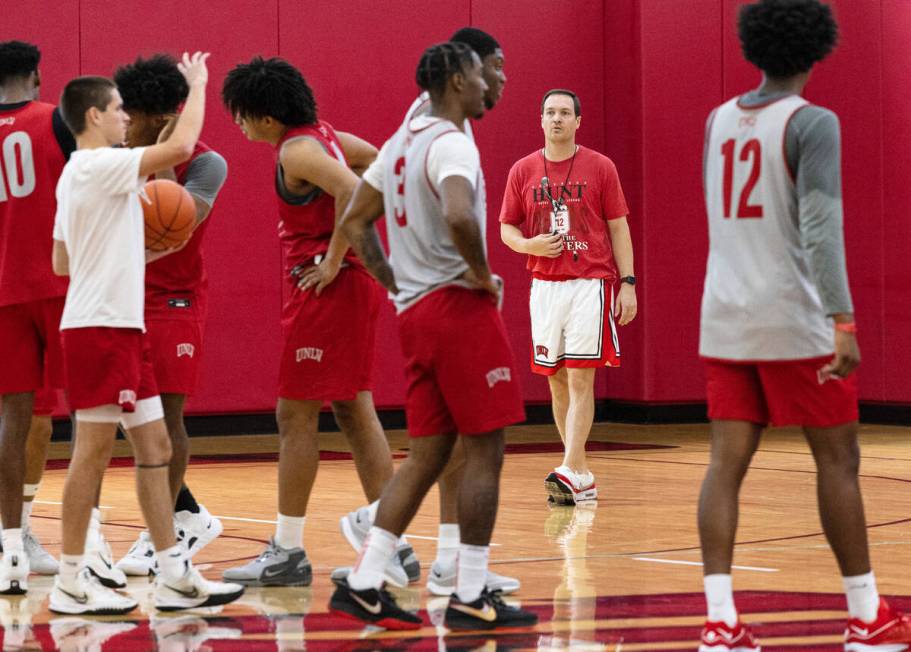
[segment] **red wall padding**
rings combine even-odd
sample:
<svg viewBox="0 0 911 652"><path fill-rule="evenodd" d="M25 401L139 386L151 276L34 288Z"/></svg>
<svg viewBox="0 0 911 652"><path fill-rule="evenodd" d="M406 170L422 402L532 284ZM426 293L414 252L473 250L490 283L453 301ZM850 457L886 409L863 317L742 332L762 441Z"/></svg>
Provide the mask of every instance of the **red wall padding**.
<svg viewBox="0 0 911 652"><path fill-rule="evenodd" d="M599 373L597 396L654 403L704 400L702 370L697 358L698 316L707 244L700 176L704 121L711 108L730 96L757 86L759 74L741 58L735 30L737 0L691 0L684 11L665 0L575 0L570 4L521 0L460 0L417 7L409 0L303 3L290 0L185 4L170 0L139 5L90 0L59 0L53 21L35 2L6 6L0 39L21 38L42 46L43 99L54 101L66 80L77 74L110 74L116 65L157 51L212 50L211 83L204 139L229 160L229 177L212 217L206 248L212 290L202 382L188 409L196 413L266 411L275 406L281 286L271 150L246 141L220 106L219 89L226 70L256 54L284 56L301 68L315 90L321 115L339 129L354 132L378 145L393 132L416 91L413 69L423 48L469 23L494 33L504 47L508 80L501 104L475 125L489 192L488 237L492 267L508 281L504 313L518 361L526 400L547 401L547 382L529 372L528 276L522 258L501 245L496 219L508 169L514 161L542 145L538 106L544 90L559 86L577 90L584 106L579 142L604 152L616 162L630 207L639 287L640 317L621 332L624 367ZM908 342L911 233L907 154L911 135L905 116L911 6L902 0L833 0L843 39L836 53L814 72L806 97L838 112L843 124L847 252L864 359L860 374L863 399L911 402L911 346ZM401 357L391 308L386 308L378 334L376 402L383 407L401 406L405 394Z"/></svg>

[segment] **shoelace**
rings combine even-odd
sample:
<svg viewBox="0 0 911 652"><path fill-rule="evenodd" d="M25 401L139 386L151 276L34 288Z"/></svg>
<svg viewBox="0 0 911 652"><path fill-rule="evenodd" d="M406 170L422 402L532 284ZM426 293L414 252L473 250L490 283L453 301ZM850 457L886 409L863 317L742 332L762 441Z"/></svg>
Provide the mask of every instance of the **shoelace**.
<svg viewBox="0 0 911 652"><path fill-rule="evenodd" d="M496 590L486 592L488 598L490 602L495 608L497 610L506 609L510 608L505 602L502 596L502 591L498 589Z"/></svg>
<svg viewBox="0 0 911 652"><path fill-rule="evenodd" d="M277 547L270 543L269 545L261 554L257 559L257 561L264 561L270 558L278 555L278 551Z"/></svg>

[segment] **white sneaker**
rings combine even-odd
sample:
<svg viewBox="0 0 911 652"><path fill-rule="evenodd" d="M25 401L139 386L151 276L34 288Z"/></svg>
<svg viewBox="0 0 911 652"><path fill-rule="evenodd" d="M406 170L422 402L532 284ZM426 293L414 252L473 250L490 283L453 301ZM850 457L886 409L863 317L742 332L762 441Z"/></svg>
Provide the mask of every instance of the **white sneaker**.
<svg viewBox="0 0 911 652"><path fill-rule="evenodd" d="M445 566L435 559L428 574L427 588L431 594L438 596L448 596L456 591L457 566L455 562ZM497 591L505 595L518 591L521 585L518 579L494 573L488 569L486 587L490 592Z"/></svg>
<svg viewBox="0 0 911 652"><path fill-rule="evenodd" d="M117 562L115 567L128 576L144 576L154 575L157 571L157 562L154 548L148 530L143 530L124 557Z"/></svg>
<svg viewBox="0 0 911 652"><path fill-rule="evenodd" d="M78 572L75 588L68 590L61 585L59 574L55 579L54 587L50 595L49 608L54 613L70 615L120 615L128 613L137 607L137 602L129 597L104 586L86 567Z"/></svg>
<svg viewBox="0 0 911 652"><path fill-rule="evenodd" d="M212 516L206 508L200 504L200 510L198 514L185 510L179 511L174 515L174 519L178 542L183 544L187 552L187 559L191 558L222 533L223 525L219 519Z"/></svg>
<svg viewBox="0 0 911 652"><path fill-rule="evenodd" d="M19 552L15 552L5 551L0 562L0 594L7 595L21 595L26 593L28 588L28 583L27 579L30 571L29 560L25 551Z"/></svg>
<svg viewBox="0 0 911 652"><path fill-rule="evenodd" d="M365 506L351 512L340 518L340 528L346 539L356 552L360 553L361 548L372 525L369 515L369 508ZM405 588L412 581L404 565L404 560L408 558L408 554L399 556L397 546L397 551L385 566L384 577L389 584L399 588ZM410 553L414 563L411 564L412 568L416 565L417 576L415 580L419 579L420 567L413 553L413 548ZM343 569L347 567L338 568L332 577L341 572L340 577L347 577L347 573Z"/></svg>
<svg viewBox="0 0 911 652"><path fill-rule="evenodd" d="M597 489L593 474L589 471L582 473L577 473L566 466L558 466L545 478L545 488L549 495L549 500L558 505L572 505L583 502L597 500Z"/></svg>
<svg viewBox="0 0 911 652"><path fill-rule="evenodd" d="M84 565L99 581L104 586L113 589L126 588L126 577L123 571L114 566L111 548L102 533L98 531L95 537L90 530L87 536L84 558Z"/></svg>
<svg viewBox="0 0 911 652"><path fill-rule="evenodd" d="M162 611L170 611L228 604L241 596L245 590L241 584L215 582L207 580L187 561L184 575L178 580L174 582L168 582L159 573L155 583L154 597L155 607Z"/></svg>
<svg viewBox="0 0 911 652"><path fill-rule="evenodd" d="M384 569L384 581L388 584L400 588L407 588L409 583L408 577L396 555L386 565ZM351 566L337 567L331 572L330 579L338 587L342 581L347 580L348 576L353 569Z"/></svg>
<svg viewBox="0 0 911 652"><path fill-rule="evenodd" d="M58 573L59 569L59 563L52 555L45 550L33 532L30 528L25 528L23 532L23 541L26 554L29 560L30 571L42 575L54 575Z"/></svg>
<svg viewBox="0 0 911 652"><path fill-rule="evenodd" d="M71 616L50 619L50 629L56 648L62 650L101 650L103 645L114 637L137 628L138 624L127 622L108 622Z"/></svg>

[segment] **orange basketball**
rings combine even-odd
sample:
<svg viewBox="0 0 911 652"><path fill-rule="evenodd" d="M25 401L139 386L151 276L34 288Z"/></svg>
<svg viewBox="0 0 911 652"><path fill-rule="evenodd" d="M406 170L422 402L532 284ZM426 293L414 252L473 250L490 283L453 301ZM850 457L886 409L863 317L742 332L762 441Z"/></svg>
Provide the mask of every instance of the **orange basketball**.
<svg viewBox="0 0 911 652"><path fill-rule="evenodd" d="M172 180L156 179L144 184L144 195L139 197L143 209L145 226L145 245L148 250L160 251L178 246L187 240L192 234L196 221L196 207L193 198L185 188Z"/></svg>

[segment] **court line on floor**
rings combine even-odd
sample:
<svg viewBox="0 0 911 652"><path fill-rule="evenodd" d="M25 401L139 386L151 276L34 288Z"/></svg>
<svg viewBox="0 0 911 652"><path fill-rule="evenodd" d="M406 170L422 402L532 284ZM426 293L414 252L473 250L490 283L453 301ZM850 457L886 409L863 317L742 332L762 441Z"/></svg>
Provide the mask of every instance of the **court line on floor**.
<svg viewBox="0 0 911 652"><path fill-rule="evenodd" d="M277 520L253 519L254 518L236 517L219 515L213 517L223 520L227 520L258 523L271 524L276 524ZM407 538L411 538L425 540L438 541L438 537L420 535L408 534L406 531L405 535ZM491 542L489 546L494 547L501 546L501 544Z"/></svg>
<svg viewBox="0 0 911 652"><path fill-rule="evenodd" d="M640 561L657 563L672 564L695 566L703 566L702 562L679 560L662 559L647 557L632 557L635 561ZM734 565L732 569L761 572L779 572L779 569L772 568L748 566Z"/></svg>
<svg viewBox="0 0 911 652"><path fill-rule="evenodd" d="M32 502L36 504L55 505L61 506L64 504L61 502L55 501L33 500ZM99 509L113 509L113 506L98 505Z"/></svg>

